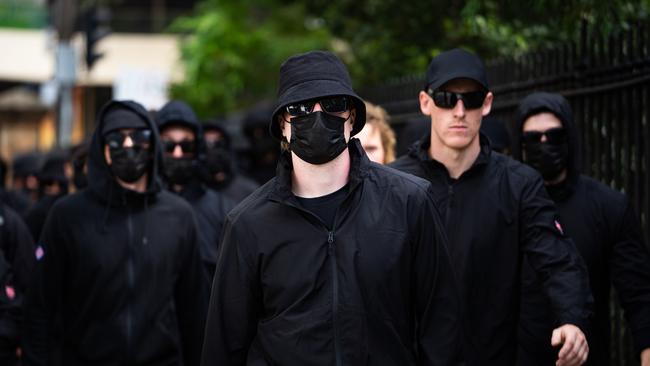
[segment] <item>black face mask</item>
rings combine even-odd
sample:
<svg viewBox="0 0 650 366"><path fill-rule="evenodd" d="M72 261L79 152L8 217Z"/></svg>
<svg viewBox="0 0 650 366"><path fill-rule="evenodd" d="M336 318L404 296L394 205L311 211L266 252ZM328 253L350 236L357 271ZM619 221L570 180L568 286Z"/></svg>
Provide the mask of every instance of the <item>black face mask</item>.
<svg viewBox="0 0 650 366"><path fill-rule="evenodd" d="M556 178L567 168L568 152L568 143L554 144L544 143L538 142L540 143L529 143L524 145L525 159L525 163L537 170L542 176L545 181L551 181Z"/></svg>
<svg viewBox="0 0 650 366"><path fill-rule="evenodd" d="M163 172L167 181L172 184L183 185L189 182L194 177L194 158L176 158L168 156L163 156Z"/></svg>
<svg viewBox="0 0 650 366"><path fill-rule="evenodd" d="M291 118L291 140L289 145L291 150L299 157L306 162L317 165L326 163L331 161L337 157L346 149L347 145L344 133L344 124L346 119L323 112L318 111L302 116Z"/></svg>
<svg viewBox="0 0 650 366"><path fill-rule="evenodd" d="M146 172L149 167L150 160L150 153L148 149L138 148L120 148L118 149L111 149L110 152L112 163L110 167L114 175L126 183L132 183L138 180Z"/></svg>
<svg viewBox="0 0 650 366"><path fill-rule="evenodd" d="M218 147L220 148L214 148L206 150L205 164L210 174L214 175L220 173L230 174L232 169L231 167L230 152L225 148Z"/></svg>

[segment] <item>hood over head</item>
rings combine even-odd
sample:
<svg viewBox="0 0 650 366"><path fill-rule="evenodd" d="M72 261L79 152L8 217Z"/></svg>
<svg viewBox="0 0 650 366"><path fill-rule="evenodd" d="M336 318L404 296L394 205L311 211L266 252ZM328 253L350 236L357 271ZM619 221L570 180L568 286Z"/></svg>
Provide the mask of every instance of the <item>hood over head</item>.
<svg viewBox="0 0 650 366"><path fill-rule="evenodd" d="M572 182L579 176L581 169L581 144L578 131L574 121L571 107L567 99L560 94L544 92L537 92L529 95L520 102L516 114L516 118L513 132L512 151L512 157L522 162L522 131L524 123L530 116L545 112L549 112L556 116L561 122L563 126L567 131L568 141L568 158L567 165L568 175L567 179Z"/></svg>
<svg viewBox="0 0 650 366"><path fill-rule="evenodd" d="M104 130L108 131L105 125L114 121L107 116L124 115L129 115L129 120L136 121L152 131L151 151L152 163L149 169L146 195L152 195L160 191L161 185L158 179L158 174L159 165L162 159L162 151L157 127L143 106L133 101L119 101L113 100L104 105L97 117L95 130L93 134L88 154L88 189L102 199L111 203L116 202L127 192L118 183L104 157Z"/></svg>
<svg viewBox="0 0 650 366"><path fill-rule="evenodd" d="M176 100L169 102L155 114L155 121L158 127L159 131L161 131L166 127L172 125L182 125L190 128L194 131L197 141L201 131L201 124L192 108L184 101Z"/></svg>

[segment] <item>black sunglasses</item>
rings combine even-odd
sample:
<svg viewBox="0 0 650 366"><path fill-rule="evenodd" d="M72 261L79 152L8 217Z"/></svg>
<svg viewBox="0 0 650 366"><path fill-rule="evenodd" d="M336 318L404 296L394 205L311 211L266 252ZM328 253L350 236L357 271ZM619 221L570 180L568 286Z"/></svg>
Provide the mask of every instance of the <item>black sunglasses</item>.
<svg viewBox="0 0 650 366"><path fill-rule="evenodd" d="M564 143L566 141L567 135L566 129L562 127L555 127L557 128L552 128L545 131L530 131L522 133L522 142L525 144L532 144L541 142L542 136L546 136L546 141L547 143L556 145Z"/></svg>
<svg viewBox="0 0 650 366"><path fill-rule="evenodd" d="M460 93L438 90L434 90L428 89L427 92L432 98L437 107L445 109L453 109L459 100L463 100L463 104L466 109L475 109L480 108L483 104L487 94L484 90Z"/></svg>
<svg viewBox="0 0 650 366"><path fill-rule="evenodd" d="M335 96L331 97L328 97L299 102L291 104L285 107L287 113L293 117L303 116L312 113L315 105L318 102L323 110L328 113L341 113L347 111L349 107L349 99L344 96Z"/></svg>
<svg viewBox="0 0 650 366"><path fill-rule="evenodd" d="M183 140L179 142L174 141L170 140L162 140L162 144L164 152L169 153L173 153L176 147L176 146L180 146L183 154L194 153L196 149L196 145L194 141L188 140Z"/></svg>
<svg viewBox="0 0 650 366"><path fill-rule="evenodd" d="M116 150L122 148L124 142L127 137L130 137L133 143L134 147L146 147L150 144L151 140L152 131L148 129L138 129L129 132L121 131L115 131L108 133L105 137L105 142L111 150Z"/></svg>

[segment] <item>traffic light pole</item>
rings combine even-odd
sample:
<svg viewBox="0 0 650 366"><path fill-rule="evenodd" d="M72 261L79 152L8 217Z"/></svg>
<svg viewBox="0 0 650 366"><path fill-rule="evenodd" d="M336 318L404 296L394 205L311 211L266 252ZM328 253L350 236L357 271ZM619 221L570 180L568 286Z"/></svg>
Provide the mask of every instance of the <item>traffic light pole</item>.
<svg viewBox="0 0 650 366"><path fill-rule="evenodd" d="M72 94L76 79L76 74L75 53L71 43L77 12L77 0L55 0L50 7L53 14L53 21L58 34L58 43L56 53L56 59L55 80L58 87L57 120L57 146L62 147L67 147L71 145L72 128L73 118L73 102Z"/></svg>
<svg viewBox="0 0 650 366"><path fill-rule="evenodd" d="M59 41L57 49L56 76L57 84L59 85L57 118L58 122L57 141L57 146L65 148L71 145L71 141L73 120L73 90L76 78L75 52L70 42L66 40Z"/></svg>

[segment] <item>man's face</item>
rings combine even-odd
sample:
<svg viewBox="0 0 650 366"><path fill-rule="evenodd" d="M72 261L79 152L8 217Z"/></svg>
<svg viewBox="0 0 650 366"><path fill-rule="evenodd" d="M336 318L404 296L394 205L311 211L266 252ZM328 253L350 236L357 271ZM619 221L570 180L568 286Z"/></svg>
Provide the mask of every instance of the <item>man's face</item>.
<svg viewBox="0 0 650 366"><path fill-rule="evenodd" d="M176 158L191 157L195 156L196 148L195 139L195 135L192 129L184 126L170 126L165 128L161 132L161 139L163 146L165 156Z"/></svg>
<svg viewBox="0 0 650 366"><path fill-rule="evenodd" d="M549 112L543 112L531 116L527 118L522 127L522 133L524 134L528 132L537 132L544 133L551 129L563 127L562 122L553 114ZM546 143L548 139L546 135L542 135L539 142ZM526 161L526 152L524 148L523 152L524 156L523 157Z"/></svg>
<svg viewBox="0 0 650 366"><path fill-rule="evenodd" d="M352 106L352 108L342 112L338 113L330 113L330 114L346 119L344 123L344 134L346 141L349 141L351 133L352 127L356 114L355 110ZM279 114L279 121L283 135L287 141L291 141L291 120L293 117L287 112L286 108L283 108L283 113ZM319 101L318 103L315 103L313 109L311 113L320 111L324 111Z"/></svg>
<svg viewBox="0 0 650 366"><path fill-rule="evenodd" d="M214 145L219 142L223 140L223 135L220 131L216 130L205 130L203 135L206 143L206 145Z"/></svg>
<svg viewBox="0 0 650 366"><path fill-rule="evenodd" d="M364 127L356 136L361 142L363 148L366 152L370 160L381 164L385 164L385 151L382 142L381 138L381 134L378 128L374 125L370 123L366 123Z"/></svg>
<svg viewBox="0 0 650 366"><path fill-rule="evenodd" d="M547 112L543 112L538 114L533 115L527 118L522 127L522 133L531 132L541 132L543 133L553 128L559 128L563 127L562 123L553 113ZM544 144L547 140L547 137L543 134L540 141Z"/></svg>
<svg viewBox="0 0 650 366"><path fill-rule="evenodd" d="M490 113L493 97L492 93L488 92L482 104L478 108L468 109L463 100L458 100L454 106L448 109L437 106L430 95L423 91L419 94L420 106L422 113L431 117L432 127L432 143L436 143L453 150L466 150L477 138L482 118ZM454 79L440 87L438 90L456 93L464 93L481 91L482 87L475 81L468 79Z"/></svg>

